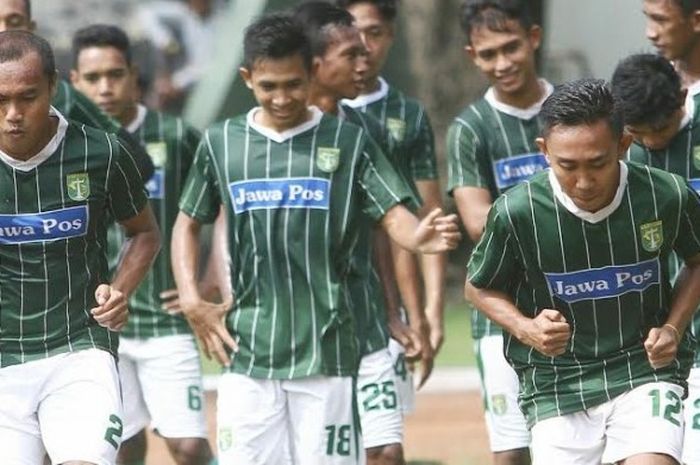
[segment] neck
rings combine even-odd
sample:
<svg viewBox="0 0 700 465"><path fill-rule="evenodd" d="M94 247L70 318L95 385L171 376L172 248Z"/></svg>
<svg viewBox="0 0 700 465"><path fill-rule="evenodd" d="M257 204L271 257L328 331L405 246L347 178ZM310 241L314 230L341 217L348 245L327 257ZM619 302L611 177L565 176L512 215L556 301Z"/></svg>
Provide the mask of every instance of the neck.
<svg viewBox="0 0 700 465"><path fill-rule="evenodd" d="M325 90L315 86L313 86L309 94L308 105L314 105L320 108L323 113L337 114L339 99L336 95L333 95Z"/></svg>
<svg viewBox="0 0 700 465"><path fill-rule="evenodd" d="M375 76L375 77L369 79L365 84L365 88L362 93L363 94L369 94L374 92L380 89L381 85L380 83L379 76Z"/></svg>
<svg viewBox="0 0 700 465"><path fill-rule="evenodd" d="M497 87L494 88L496 98L498 101L510 106L523 109L528 108L540 101L544 94L545 91L536 76L530 80L519 90L517 92L505 94L499 91Z"/></svg>
<svg viewBox="0 0 700 465"><path fill-rule="evenodd" d="M290 124L280 125L263 109L254 113L253 120L257 123L264 127L280 133L298 126L310 120L312 116L311 112L307 110L304 115L303 118Z"/></svg>
<svg viewBox="0 0 700 465"><path fill-rule="evenodd" d="M695 53L697 47L693 47L693 52L688 54L684 59L676 60L675 65L677 71L682 80L683 87L687 87L700 80L700 53Z"/></svg>
<svg viewBox="0 0 700 465"><path fill-rule="evenodd" d="M126 127L132 123L136 117L138 112L138 104L134 104L127 108L121 116L117 118L120 123L123 127Z"/></svg>

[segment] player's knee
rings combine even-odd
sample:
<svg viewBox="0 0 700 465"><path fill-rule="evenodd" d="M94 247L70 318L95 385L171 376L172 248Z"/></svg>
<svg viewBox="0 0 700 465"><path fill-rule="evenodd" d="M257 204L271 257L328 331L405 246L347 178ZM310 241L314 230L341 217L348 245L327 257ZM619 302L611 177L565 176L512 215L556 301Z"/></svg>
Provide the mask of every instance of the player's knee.
<svg viewBox="0 0 700 465"><path fill-rule="evenodd" d="M366 449L367 465L405 465L402 444L390 444L387 445Z"/></svg>
<svg viewBox="0 0 700 465"><path fill-rule="evenodd" d="M169 438L166 441L173 457L173 458L178 465L208 465L212 458L212 453L208 441L202 438L179 438L175 439Z"/></svg>
<svg viewBox="0 0 700 465"><path fill-rule="evenodd" d="M134 436L122 441L118 454L117 463L121 465L135 465L144 463L146 453L147 443L146 435L144 429Z"/></svg>
<svg viewBox="0 0 700 465"><path fill-rule="evenodd" d="M523 449L516 449L505 451L498 452L494 453L494 465L530 465L531 461L529 451L526 447Z"/></svg>

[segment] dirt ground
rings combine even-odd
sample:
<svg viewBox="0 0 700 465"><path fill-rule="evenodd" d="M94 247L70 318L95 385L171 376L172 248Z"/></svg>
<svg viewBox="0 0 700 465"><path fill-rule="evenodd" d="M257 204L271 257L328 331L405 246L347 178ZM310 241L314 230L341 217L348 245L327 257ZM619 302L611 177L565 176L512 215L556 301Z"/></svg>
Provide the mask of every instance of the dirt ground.
<svg viewBox="0 0 700 465"><path fill-rule="evenodd" d="M410 465L485 465L489 463L489 457L486 434L483 423L480 395L475 392L466 393L418 394L416 412L407 419L405 437L405 449ZM162 440L151 435L146 465L174 465ZM212 434L210 439L215 451L214 434L214 419L215 393L207 393L207 404L209 424Z"/></svg>

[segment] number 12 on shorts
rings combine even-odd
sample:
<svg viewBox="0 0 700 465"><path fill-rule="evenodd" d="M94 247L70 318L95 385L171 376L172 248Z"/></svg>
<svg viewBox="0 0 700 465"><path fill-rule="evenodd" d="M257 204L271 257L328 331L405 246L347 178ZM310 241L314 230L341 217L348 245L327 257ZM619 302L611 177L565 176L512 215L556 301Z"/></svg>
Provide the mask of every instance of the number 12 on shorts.
<svg viewBox="0 0 700 465"><path fill-rule="evenodd" d="M663 418L676 426L681 426L680 416L681 417L682 402L678 394L673 391L669 390L665 392L665 406L663 410ZM649 395L652 399L652 417L660 417L662 414L662 400L661 391L658 389L649 390Z"/></svg>

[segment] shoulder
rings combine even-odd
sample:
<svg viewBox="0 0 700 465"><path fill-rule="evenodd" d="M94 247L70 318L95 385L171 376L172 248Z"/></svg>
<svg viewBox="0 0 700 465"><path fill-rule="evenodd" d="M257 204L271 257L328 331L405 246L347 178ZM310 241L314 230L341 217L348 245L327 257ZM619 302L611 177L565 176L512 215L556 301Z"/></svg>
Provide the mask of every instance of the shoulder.
<svg viewBox="0 0 700 465"><path fill-rule="evenodd" d="M459 115L455 117L451 125L451 128L464 128L473 133L479 133L483 127L487 124L487 118L489 106L485 99L482 98L464 108Z"/></svg>
<svg viewBox="0 0 700 465"><path fill-rule="evenodd" d="M673 187L674 192L676 187L685 183L684 179L680 176L670 172L648 166L648 165L632 161L626 162L628 170L628 183L632 186L645 186L649 188L655 188L655 190L659 188L663 191Z"/></svg>

